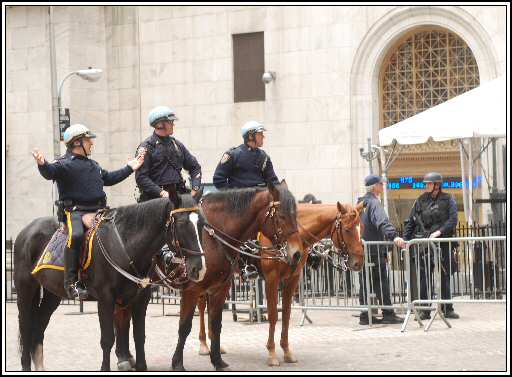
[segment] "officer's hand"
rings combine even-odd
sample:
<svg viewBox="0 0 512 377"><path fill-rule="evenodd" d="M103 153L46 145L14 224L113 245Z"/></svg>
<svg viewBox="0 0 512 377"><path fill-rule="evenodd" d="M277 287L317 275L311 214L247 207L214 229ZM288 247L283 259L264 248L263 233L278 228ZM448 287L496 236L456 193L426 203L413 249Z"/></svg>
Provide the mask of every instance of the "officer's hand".
<svg viewBox="0 0 512 377"><path fill-rule="evenodd" d="M160 193L160 197L164 198L168 198L169 197L169 193L165 190L162 190Z"/></svg>
<svg viewBox="0 0 512 377"><path fill-rule="evenodd" d="M400 237L395 237L395 239L393 241L396 246L402 249L405 249L406 247L406 242Z"/></svg>
<svg viewBox="0 0 512 377"><path fill-rule="evenodd" d="M436 231L431 234L430 234L429 238L437 238L441 235L441 231L437 230L439 231Z"/></svg>
<svg viewBox="0 0 512 377"><path fill-rule="evenodd" d="M36 148L34 148L32 152L32 154L38 165L42 165L45 163L45 159L42 153Z"/></svg>
<svg viewBox="0 0 512 377"><path fill-rule="evenodd" d="M144 161L145 151L141 153L134 159L128 161L127 163L132 169L134 171L138 170L142 165Z"/></svg>
<svg viewBox="0 0 512 377"><path fill-rule="evenodd" d="M192 189L191 192L191 196L194 197L195 197L195 196L197 192L196 190Z"/></svg>

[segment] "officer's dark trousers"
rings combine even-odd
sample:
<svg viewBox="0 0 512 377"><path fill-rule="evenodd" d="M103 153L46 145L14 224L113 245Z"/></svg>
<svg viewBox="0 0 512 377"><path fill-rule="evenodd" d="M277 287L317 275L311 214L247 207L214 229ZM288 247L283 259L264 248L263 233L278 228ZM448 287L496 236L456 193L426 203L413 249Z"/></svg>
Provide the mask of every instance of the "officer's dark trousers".
<svg viewBox="0 0 512 377"><path fill-rule="evenodd" d="M435 268L434 253L432 248L430 248L430 252L427 251L421 252L419 271L420 273L420 299L431 299L436 291L437 287L435 284L434 276ZM441 273L440 279L441 293L441 299L451 299L450 280L450 259L451 257L448 243L441 243L441 259L440 261ZM441 304L442 309L445 313L448 312L453 311L453 304ZM452 271L455 266L451 266Z"/></svg>
<svg viewBox="0 0 512 377"><path fill-rule="evenodd" d="M71 212L66 212L68 230L70 235L64 257L65 272L64 281L64 286L74 283L78 280L78 274L79 256L83 245L84 237L84 226L82 220L82 216L89 212L77 211L73 211Z"/></svg>
<svg viewBox="0 0 512 377"><path fill-rule="evenodd" d="M392 305L391 302L388 273L386 263L385 252L382 252L379 258L377 253L371 253L368 257L369 263L375 264L369 268L369 280L370 288L369 293L366 287L366 267L364 267L359 274L359 281L360 285L359 296L359 301L360 305L367 305L367 294L375 294L379 304L389 306L387 305ZM383 315L390 315L394 313L394 309L382 309Z"/></svg>

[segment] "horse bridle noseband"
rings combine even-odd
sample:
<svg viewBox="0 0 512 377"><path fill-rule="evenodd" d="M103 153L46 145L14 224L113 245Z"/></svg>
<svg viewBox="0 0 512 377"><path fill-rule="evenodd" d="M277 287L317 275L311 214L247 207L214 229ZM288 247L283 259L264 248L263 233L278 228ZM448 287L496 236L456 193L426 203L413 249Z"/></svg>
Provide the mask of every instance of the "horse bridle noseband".
<svg viewBox="0 0 512 377"><path fill-rule="evenodd" d="M170 229L171 235L171 242L174 249L181 257L185 256L183 252L187 254L194 255L204 255L201 251L197 251L191 250L181 246L178 240L177 235L177 225L176 227L177 220L174 214L181 213L199 213L199 207L189 207L187 208L181 208L175 209L170 211L168 220L166 222L165 226L166 236ZM199 231L196 227L196 232L200 232Z"/></svg>
<svg viewBox="0 0 512 377"><path fill-rule="evenodd" d="M272 220L272 224L274 230L272 238L272 243L281 254L285 253L286 256L287 240L282 241L283 231L279 223L279 220L277 215L280 205L280 201L273 201L269 204L269 208L265 216L263 224L265 224L269 219Z"/></svg>

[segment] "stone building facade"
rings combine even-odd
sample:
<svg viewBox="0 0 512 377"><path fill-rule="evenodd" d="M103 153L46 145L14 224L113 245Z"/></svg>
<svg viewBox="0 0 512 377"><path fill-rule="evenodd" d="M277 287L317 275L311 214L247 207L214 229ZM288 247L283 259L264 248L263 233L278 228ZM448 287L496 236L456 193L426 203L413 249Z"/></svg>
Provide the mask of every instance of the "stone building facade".
<svg viewBox="0 0 512 377"><path fill-rule="evenodd" d="M359 150L370 136L376 142L380 125L379 76L384 58L401 37L419 27L441 27L461 37L471 50L478 65L480 83L504 74L506 67L506 8L502 6L329 6L323 7L289 6L11 6L6 8L6 108L5 133L6 237L14 237L32 218L52 214L52 184L41 177L30 154L31 149L38 146L50 161L54 158L53 137L52 87L68 73L89 67L101 68L104 76L97 82L88 82L74 76L64 83L62 102L71 111L71 123L83 123L98 135L93 156L105 169L118 169L133 155L138 144L152 132L146 120L149 109L163 104L175 107L178 118L175 134L196 156L202 165L204 182L210 182L216 165L225 150L241 143L239 129L246 120L257 119L265 123L268 131L264 148L272 158L278 176L285 179L298 200L307 193L313 193L324 202L353 202L361 193L363 177L368 173L368 163L360 157ZM233 34L264 32L264 70L276 72L276 80L265 85L265 101L233 102ZM106 190L111 207L133 203L134 176ZM428 160L422 160L419 167L413 163L411 174L421 175L430 165ZM445 174L457 174L461 165L448 169ZM55 59L51 53L51 39L55 41ZM501 169L499 186L504 184L504 175Z"/></svg>

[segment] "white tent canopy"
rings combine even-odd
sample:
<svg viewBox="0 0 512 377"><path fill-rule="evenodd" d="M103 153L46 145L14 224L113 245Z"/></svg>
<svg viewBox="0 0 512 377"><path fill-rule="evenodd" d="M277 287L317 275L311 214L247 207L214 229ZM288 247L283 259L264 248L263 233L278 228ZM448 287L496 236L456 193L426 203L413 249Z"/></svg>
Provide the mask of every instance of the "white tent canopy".
<svg viewBox="0 0 512 377"><path fill-rule="evenodd" d="M381 147L392 144L394 139L399 144L416 144L425 143L431 138L435 141L443 141L453 139L458 139L478 137L504 137L506 133L506 88L505 77L501 76L480 86L393 125L379 131L379 139Z"/></svg>
<svg viewBox="0 0 512 377"><path fill-rule="evenodd" d="M506 88L505 77L501 76L473 89L407 119L379 131L379 138L380 146L384 147L396 143L404 145L425 143L431 139L435 141L443 141L455 139L460 139L461 166L463 183L466 181L464 165L464 139L487 137L505 137L507 120ZM464 212L469 223L473 223L472 214L472 185L463 185ZM472 148L469 148L468 164L469 182L472 182ZM387 210L387 196L385 192L384 201ZM384 164L384 153L380 153L383 157L380 162ZM386 175L386 169L382 170ZM469 188L469 199L467 192Z"/></svg>

